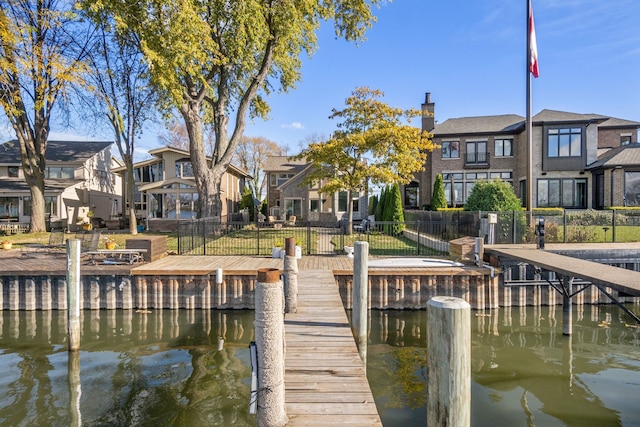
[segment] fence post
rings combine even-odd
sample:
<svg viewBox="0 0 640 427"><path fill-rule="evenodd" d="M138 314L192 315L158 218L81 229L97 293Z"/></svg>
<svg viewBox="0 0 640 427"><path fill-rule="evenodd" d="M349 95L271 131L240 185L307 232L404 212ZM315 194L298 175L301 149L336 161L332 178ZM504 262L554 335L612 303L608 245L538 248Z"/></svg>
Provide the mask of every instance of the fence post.
<svg viewBox="0 0 640 427"><path fill-rule="evenodd" d="M563 210L563 243L567 243L567 215L566 210Z"/></svg>
<svg viewBox="0 0 640 427"><path fill-rule="evenodd" d="M284 365L284 331L283 296L282 282L279 277L281 272L277 269L266 268L257 270L257 284L255 290L255 322L256 346L258 362L258 403L257 426L262 427L278 427L286 425L288 421L285 408Z"/></svg>
<svg viewBox="0 0 640 427"><path fill-rule="evenodd" d="M428 348L427 355L428 377L427 426L470 426L471 376L471 358L470 305L464 300L460 298L444 296L437 296L430 299L427 304L427 338Z"/></svg>
<svg viewBox="0 0 640 427"><path fill-rule="evenodd" d="M260 250L260 239L261 231L260 222L256 222L257 238L257 248L256 253L257 255L261 255Z"/></svg>
<svg viewBox="0 0 640 427"><path fill-rule="evenodd" d="M612 243L616 242L616 209L613 209L612 220Z"/></svg>
<svg viewBox="0 0 640 427"><path fill-rule="evenodd" d="M517 238L517 211L513 210L512 213L513 214L512 217L512 244L516 244Z"/></svg>
<svg viewBox="0 0 640 427"><path fill-rule="evenodd" d="M417 238L417 255L420 255L420 243L421 245L420 238L420 220L418 220L416 224Z"/></svg>

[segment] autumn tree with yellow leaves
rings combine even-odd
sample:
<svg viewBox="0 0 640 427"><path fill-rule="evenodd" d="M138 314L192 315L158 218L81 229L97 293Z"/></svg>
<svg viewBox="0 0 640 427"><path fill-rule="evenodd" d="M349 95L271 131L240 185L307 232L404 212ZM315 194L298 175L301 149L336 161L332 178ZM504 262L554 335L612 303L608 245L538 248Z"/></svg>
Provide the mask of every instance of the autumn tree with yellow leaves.
<svg viewBox="0 0 640 427"><path fill-rule="evenodd" d="M411 125L412 119L421 115L420 111L413 109L405 110L390 106L380 100L384 95L382 91L358 86L346 100L344 109L338 110L334 109L330 118L341 120L331 138L327 142L312 143L296 157L305 159L315 166L305 179L309 182L323 182L320 192L330 194L340 191L347 191L347 201L352 201L353 193L367 193L369 184L407 184L413 179L414 173L423 170L428 152L435 148L429 133ZM348 202L347 221L347 232L351 233L353 221L353 204Z"/></svg>

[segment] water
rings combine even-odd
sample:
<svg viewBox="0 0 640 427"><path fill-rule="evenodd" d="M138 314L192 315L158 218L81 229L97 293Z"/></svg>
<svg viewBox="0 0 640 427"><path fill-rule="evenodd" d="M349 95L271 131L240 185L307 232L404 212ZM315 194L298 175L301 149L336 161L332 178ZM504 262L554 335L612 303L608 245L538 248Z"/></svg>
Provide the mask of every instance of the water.
<svg viewBox="0 0 640 427"><path fill-rule="evenodd" d="M68 356L66 338L66 311L1 312L0 361L0 425L37 425L60 426L76 425L107 426L182 425L205 426L254 426L256 417L248 414L251 370L248 345L253 339L253 311L158 311L144 314L131 311L83 311L81 347L78 359Z"/></svg>
<svg viewBox="0 0 640 427"><path fill-rule="evenodd" d="M640 331L622 311L614 306L589 306L575 307L573 336L562 336L562 310L560 306L548 307L502 308L489 312L472 312L472 389L471 426L636 426L640 425L640 406L637 401L640 390ZM371 331L368 350L368 376L384 426L424 425L426 420L427 371L426 366L426 311L371 311Z"/></svg>
<svg viewBox="0 0 640 427"><path fill-rule="evenodd" d="M253 340L253 311L164 310L147 313L113 310L83 312L81 351L77 360L68 354L66 339L66 311L2 312L0 318L0 425L168 426L173 425L213 426L255 426L257 417L248 414L250 383L249 342ZM624 325L632 321L615 306L584 306L574 308L574 336L562 336L561 307L503 308L489 312L472 312L472 426L631 426L640 425L640 329ZM385 427L426 424L426 311L382 311L372 310L368 358L368 376Z"/></svg>

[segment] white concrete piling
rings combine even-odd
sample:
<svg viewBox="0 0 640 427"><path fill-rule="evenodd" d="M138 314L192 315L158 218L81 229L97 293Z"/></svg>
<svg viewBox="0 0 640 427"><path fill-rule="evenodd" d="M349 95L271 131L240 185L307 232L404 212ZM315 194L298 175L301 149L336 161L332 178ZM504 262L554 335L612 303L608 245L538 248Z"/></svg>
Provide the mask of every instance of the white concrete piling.
<svg viewBox="0 0 640 427"><path fill-rule="evenodd" d="M283 284L280 278L280 270L266 268L258 270L257 284L255 290L255 322L256 346L258 362L258 397L257 426L262 427L278 427L286 425L288 421L285 409L284 360L284 331Z"/></svg>
<svg viewBox="0 0 640 427"><path fill-rule="evenodd" d="M285 308L285 313L297 313L298 282L298 268L296 254L296 245L294 237L287 237L285 243L285 251L283 276L284 282Z"/></svg>
<svg viewBox="0 0 640 427"><path fill-rule="evenodd" d="M81 244L80 240L74 239L68 239L66 243L67 265L67 299L68 351L79 351L80 349L80 290L80 262Z"/></svg>
<svg viewBox="0 0 640 427"><path fill-rule="evenodd" d="M368 258L369 245L368 242L355 241L354 258L353 293L352 298L353 303L352 318L353 331L359 350L360 355L363 360L366 360L366 348L368 332Z"/></svg>

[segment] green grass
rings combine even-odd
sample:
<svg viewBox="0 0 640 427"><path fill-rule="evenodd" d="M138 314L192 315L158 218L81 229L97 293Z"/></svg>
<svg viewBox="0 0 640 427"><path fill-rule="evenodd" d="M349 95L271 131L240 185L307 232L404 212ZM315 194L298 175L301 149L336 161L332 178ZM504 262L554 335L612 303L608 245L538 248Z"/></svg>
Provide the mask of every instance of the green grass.
<svg viewBox="0 0 640 427"><path fill-rule="evenodd" d="M256 228L246 228L231 232L208 242L206 250L207 253L223 253L227 255L238 255L255 254L258 246L258 232ZM284 248L286 239L290 237L294 237L297 245L301 246L303 253L307 253L308 244L307 239L307 228L292 228L290 229L260 229L258 255L270 255L273 247L280 247ZM312 230L310 234L311 248L312 254L317 251L316 244L318 237L318 233ZM199 251L203 241L198 242L194 242L194 248Z"/></svg>
<svg viewBox="0 0 640 427"><path fill-rule="evenodd" d="M177 251L178 244L177 233L155 233L145 232L134 235L127 233L110 233L107 231L101 231L101 240L98 248L104 248L106 239L109 238L115 241L118 248L126 248L126 239L135 238L144 238L145 235L167 235L167 251ZM19 249L26 245L35 243L42 244L48 244L50 232L43 232L41 233L28 233L16 234L5 236L0 236L0 241L8 241L13 242L12 249ZM65 240L75 238L75 233L65 233Z"/></svg>
<svg viewBox="0 0 640 427"><path fill-rule="evenodd" d="M369 254L374 255L418 255L417 243L401 235L394 236L375 232L365 234L363 233L356 233L344 236L344 246L354 246L355 241L367 241L369 244ZM419 255L448 255L419 244ZM340 253L344 250L340 246L340 236L336 236L331 240L336 248L336 253Z"/></svg>

